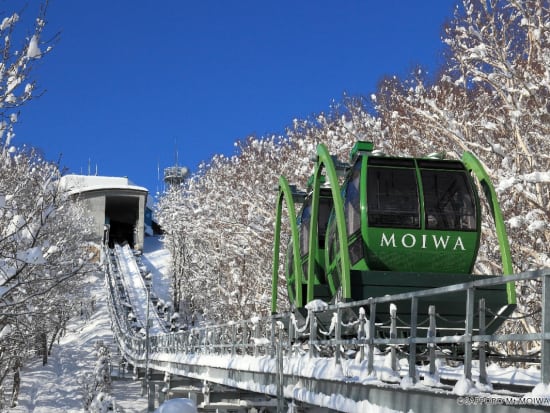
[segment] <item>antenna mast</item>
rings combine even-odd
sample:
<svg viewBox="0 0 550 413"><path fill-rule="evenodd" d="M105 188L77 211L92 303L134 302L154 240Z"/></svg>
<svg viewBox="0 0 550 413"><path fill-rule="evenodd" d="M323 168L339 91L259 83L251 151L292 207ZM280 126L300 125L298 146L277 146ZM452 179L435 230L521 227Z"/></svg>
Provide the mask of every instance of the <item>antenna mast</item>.
<svg viewBox="0 0 550 413"><path fill-rule="evenodd" d="M178 155L177 140L178 139L174 138L174 144L175 166L164 168L164 181L168 188L171 186L178 186L182 184L188 174L188 168L184 166L179 167L178 162L179 162Z"/></svg>

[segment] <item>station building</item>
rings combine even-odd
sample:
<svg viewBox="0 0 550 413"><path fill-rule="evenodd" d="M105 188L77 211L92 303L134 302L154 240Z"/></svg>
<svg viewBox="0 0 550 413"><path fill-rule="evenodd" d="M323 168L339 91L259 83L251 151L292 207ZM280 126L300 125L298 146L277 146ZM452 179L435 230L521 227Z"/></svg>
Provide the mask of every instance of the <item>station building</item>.
<svg viewBox="0 0 550 413"><path fill-rule="evenodd" d="M153 225L152 218L152 204L146 188L134 184L126 177L113 177L82 175L71 175L61 177L61 186L66 189L73 198L83 203L90 213L94 220L94 237L97 242L108 242L111 247L115 243L127 242L134 249L143 250L145 232L151 233Z"/></svg>

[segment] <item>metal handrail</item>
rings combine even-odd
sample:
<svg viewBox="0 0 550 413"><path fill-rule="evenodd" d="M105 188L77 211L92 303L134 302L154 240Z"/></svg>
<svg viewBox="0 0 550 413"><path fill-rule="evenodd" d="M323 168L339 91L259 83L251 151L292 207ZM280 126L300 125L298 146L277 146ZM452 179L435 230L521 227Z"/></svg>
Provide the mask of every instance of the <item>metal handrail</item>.
<svg viewBox="0 0 550 413"><path fill-rule="evenodd" d="M486 342L529 341L540 340L542 344L541 359L541 382L550 384L550 305L543 304L550 301L550 267L513 275L479 280L443 287L373 298L351 303L340 303L328 306L322 311L332 311L337 321L336 326L341 325L342 311L352 307L370 309L368 320L364 311L360 310L356 337L342 337L341 328L336 328L328 338L317 337L315 325L319 311L309 310L309 334L302 334L302 338L308 340L310 354L314 356L317 345L335 348L334 356L337 363L342 356L340 346L352 345L360 350L362 361L366 356L369 373L375 369L373 358L375 346L408 346L409 368L408 374L412 382L416 380L415 366L421 355L417 351L417 345L427 345L430 355L430 364L435 363L434 346L442 344L464 344L464 377L472 378L473 343L480 343L480 349L484 349ZM176 353L224 355L234 356L239 354L260 355L268 354L274 357L278 345L287 357L292 357L297 346L298 331L307 330L307 324L299 328L292 322L292 314L284 313L262 318L192 328L188 330L150 336L149 343L130 329L124 328L125 322L121 320L114 320L113 324L117 341L128 358L137 362L143 362L148 345L151 357L157 357L161 354L172 354ZM536 279L543 280L543 300L541 333L523 334L484 334L483 326L474 334L473 322L474 316L474 289L520 281ZM416 323L418 300L438 295L461 291L467 293L465 329L462 335L438 336L435 327L436 311L430 311L430 327L419 336ZM388 338L376 337L377 326L375 322L377 304L407 301L411 301L411 322L409 338L397 337L396 330L391 330ZM122 313L114 308L110 313L113 318L120 318ZM277 333L283 331L277 325L287 325L284 336ZM486 379L483 367L480 371L480 380ZM479 357L485 359L485 352L480 350ZM109 303L115 306L115 300L110 296ZM114 292L109 288L109 296Z"/></svg>
<svg viewBox="0 0 550 413"><path fill-rule="evenodd" d="M348 308L367 305L371 303L375 304L409 300L413 298L421 298L457 292L463 292L471 289L501 285L512 282L538 279L550 275L550 268L545 268L541 269L533 270L517 274L491 278L486 278L469 282L440 287L433 288L404 293L374 297L350 303L341 303L327 307L330 309L336 309L338 306L342 308Z"/></svg>

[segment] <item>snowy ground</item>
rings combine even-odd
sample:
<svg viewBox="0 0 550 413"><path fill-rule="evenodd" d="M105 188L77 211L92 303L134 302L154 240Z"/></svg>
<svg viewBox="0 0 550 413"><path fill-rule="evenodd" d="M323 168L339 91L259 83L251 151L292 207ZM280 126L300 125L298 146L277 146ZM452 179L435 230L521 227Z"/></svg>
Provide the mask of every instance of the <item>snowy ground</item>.
<svg viewBox="0 0 550 413"><path fill-rule="evenodd" d="M144 249L142 257L142 262L152 274L153 278L153 290L157 295L160 298L166 301L170 299L169 287L170 285L170 277L167 275L169 270L170 256L169 252L165 249L163 244L158 237L146 237L144 241Z"/></svg>
<svg viewBox="0 0 550 413"><path fill-rule="evenodd" d="M46 366L42 366L42 358L38 357L30 362L22 371L21 380L21 387L18 406L7 411L11 413L68 413L83 412L83 384L86 374L92 371L95 364L94 345L99 339L110 346L114 362L116 362L116 349L111 330L102 277L97 277L89 281L90 295L96 297L96 305L87 317L76 317L69 322L66 334L53 348L53 352ZM168 285L165 281L164 272L167 268L167 255L158 239L152 238L146 242L143 262L153 272L155 289L160 297L168 297ZM126 413L140 413L146 411L147 401L145 397L141 397L140 383L129 380L114 380L112 393L118 406Z"/></svg>
<svg viewBox="0 0 550 413"><path fill-rule="evenodd" d="M97 277L90 286L90 293L96 297L96 305L94 310L87 319L83 317L77 317L69 322L66 335L60 339L59 344L53 347L53 352L46 366L42 366L42 359L38 357L22 370L21 387L18 406L7 411L15 413L62 413L83 412L82 404L83 400L83 382L87 373L93 370L95 362L94 345L97 340L102 340L109 345L116 360L115 351L103 286L103 278ZM143 412L146 408L146 399L140 396L140 383L129 381L114 381L113 394L125 413Z"/></svg>

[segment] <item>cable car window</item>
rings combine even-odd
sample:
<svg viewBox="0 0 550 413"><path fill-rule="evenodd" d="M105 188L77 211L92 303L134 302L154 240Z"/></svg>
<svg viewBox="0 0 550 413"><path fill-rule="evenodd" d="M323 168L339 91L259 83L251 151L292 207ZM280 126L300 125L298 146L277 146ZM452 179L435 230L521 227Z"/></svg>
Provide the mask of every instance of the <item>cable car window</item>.
<svg viewBox="0 0 550 413"><path fill-rule="evenodd" d="M351 235L360 229L361 222L360 213L360 191L359 187L360 183L361 167L361 162L357 162L354 167L352 175L346 189L344 209L346 219L347 231L348 236Z"/></svg>
<svg viewBox="0 0 550 413"><path fill-rule="evenodd" d="M328 228L327 233L328 238L327 242L327 246L329 250L329 257L330 261L334 261L336 257L338 250L337 238L336 227L336 220L334 216L333 216Z"/></svg>
<svg viewBox="0 0 550 413"><path fill-rule="evenodd" d="M464 165L461 161L430 159L418 159L417 161L419 168L424 169L435 169L442 170L440 169L451 170L459 170L464 171L465 169Z"/></svg>
<svg viewBox="0 0 550 413"><path fill-rule="evenodd" d="M410 168L415 168L415 164L413 159L409 158L404 158L382 157L370 157L368 162L369 166L387 166L395 168L395 167Z"/></svg>
<svg viewBox="0 0 550 413"><path fill-rule="evenodd" d="M311 217L311 204L306 204L303 209L300 220L300 236L299 234L300 242L300 250L301 256L307 255L309 251L309 232Z"/></svg>
<svg viewBox="0 0 550 413"><path fill-rule="evenodd" d="M454 230L476 230L476 215L475 200L472 189L467 176L464 172L449 171L423 170L421 173L424 193L426 228L431 229Z"/></svg>
<svg viewBox="0 0 550 413"><path fill-rule="evenodd" d="M327 244L329 255L329 265L332 267L328 269L332 274L332 279L335 285L335 288L338 288L340 284L340 268L339 261L337 258L340 252L340 246L338 238L336 220L334 214L330 220L327 232Z"/></svg>
<svg viewBox="0 0 550 413"><path fill-rule="evenodd" d="M288 245L287 260L287 273L290 275L294 275L294 261L293 244L291 241Z"/></svg>
<svg viewBox="0 0 550 413"><path fill-rule="evenodd" d="M318 238L319 248L324 248L327 228L328 222L330 215L331 210L333 205L332 198L326 197L321 197L319 202L318 223Z"/></svg>
<svg viewBox="0 0 550 413"><path fill-rule="evenodd" d="M368 167L367 189L368 213L369 226L380 227L407 228L419 228L420 224L419 215L419 202L415 169L374 167Z"/></svg>

